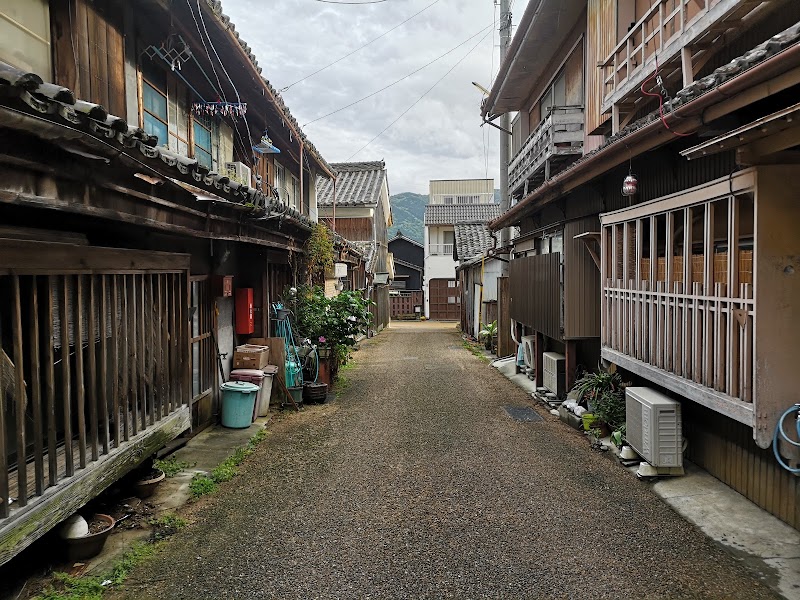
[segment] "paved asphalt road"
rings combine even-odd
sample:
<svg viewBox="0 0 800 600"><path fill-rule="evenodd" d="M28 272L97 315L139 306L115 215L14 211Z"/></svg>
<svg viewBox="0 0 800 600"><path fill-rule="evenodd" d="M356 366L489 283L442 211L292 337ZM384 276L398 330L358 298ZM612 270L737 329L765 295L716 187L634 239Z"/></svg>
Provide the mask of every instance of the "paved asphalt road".
<svg viewBox="0 0 800 600"><path fill-rule="evenodd" d="M136 570L118 598L578 598L772 598L772 593L732 557L671 510L642 483L607 456L592 452L584 438L541 409L542 422L513 422L502 407L532 405L527 395L463 348L453 324L398 324L362 345L353 368L346 370L347 384L335 403L278 418L270 427L271 435L245 463L241 475L190 509L191 525L171 539L156 558Z"/></svg>

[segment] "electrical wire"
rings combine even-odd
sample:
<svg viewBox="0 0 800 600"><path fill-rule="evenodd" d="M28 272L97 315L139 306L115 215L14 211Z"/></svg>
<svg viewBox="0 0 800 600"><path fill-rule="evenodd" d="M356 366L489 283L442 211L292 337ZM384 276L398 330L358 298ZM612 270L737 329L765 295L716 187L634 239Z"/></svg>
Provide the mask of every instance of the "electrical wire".
<svg viewBox="0 0 800 600"><path fill-rule="evenodd" d="M342 61L363 49L395 30L424 12L442 0L435 0L400 23L345 55L298 80L279 90L281 92L286 92L292 87L310 78L336 64Z"/></svg>
<svg viewBox="0 0 800 600"><path fill-rule="evenodd" d="M196 17L190 0L186 0L188 6L207 57L218 86L217 92L223 101L228 102L227 98L224 92L222 84L207 46L199 24ZM249 135L249 128L248 131L248 136L250 144L245 143L244 139L239 129L235 117L232 121L238 139L244 151L244 155L247 156L248 152L252 152L252 139ZM255 167L255 160L250 164ZM198 12L200 9L199 2L198 4Z"/></svg>
<svg viewBox="0 0 800 600"><path fill-rule="evenodd" d="M317 2L333 4L350 5L361 5L383 3L389 0L367 0L360 2L350 2L338 0L316 0Z"/></svg>
<svg viewBox="0 0 800 600"><path fill-rule="evenodd" d="M461 58L441 77L392 122L388 125L379 133L347 159L348 162L358 154L365 149L396 123L415 106L442 81L458 66L485 40L489 33L487 33Z"/></svg>
<svg viewBox="0 0 800 600"><path fill-rule="evenodd" d="M200 5L200 0L197 0L197 5L200 21L210 46L214 53L223 71L232 87L237 99L238 104L242 102L238 90L224 65L208 33ZM253 149L253 141L251 135L251 131L245 114L243 118L250 143L250 148L249 148L254 166L256 162L256 153ZM210 55L208 60L211 60Z"/></svg>
<svg viewBox="0 0 800 600"><path fill-rule="evenodd" d="M485 31L488 27L492 27L493 24L483 28L456 46L427 63L401 78L357 100L335 110L310 121L301 126L305 127L356 105L398 84L435 63L467 43Z"/></svg>
<svg viewBox="0 0 800 600"><path fill-rule="evenodd" d="M661 122L666 129L675 135L681 137L691 137L694 133L689 133L687 134L678 132L671 129L666 120L664 112L664 98L661 92L657 93L658 94L645 91L645 86L651 81L655 79L657 83L665 92L659 73L659 68L658 59L656 55L655 59L656 67L654 74L649 78L643 82L640 89L645 96L656 97L659 99L659 111Z"/></svg>

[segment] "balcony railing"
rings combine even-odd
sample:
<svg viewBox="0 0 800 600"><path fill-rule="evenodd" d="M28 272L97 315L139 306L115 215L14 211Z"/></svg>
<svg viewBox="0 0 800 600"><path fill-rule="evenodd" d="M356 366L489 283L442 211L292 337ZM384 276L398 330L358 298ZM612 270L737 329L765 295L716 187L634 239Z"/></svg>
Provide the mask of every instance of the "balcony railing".
<svg viewBox="0 0 800 600"><path fill-rule="evenodd" d="M628 114L634 114L633 105L641 85L655 71L656 56L665 79L683 77L683 83L689 83L714 51L714 39L729 29L735 28L741 19L761 4L750 0L654 0L651 6L619 42L610 54L600 65L604 85L603 100L603 112L608 111L616 104L627 106Z"/></svg>
<svg viewBox="0 0 800 600"><path fill-rule="evenodd" d="M453 256L454 243L447 243L445 244L429 244L429 251L430 255L435 256L441 255L442 256Z"/></svg>
<svg viewBox="0 0 800 600"><path fill-rule="evenodd" d="M514 193L530 179L528 189L533 189L554 174L557 168L575 160L582 154L584 133L584 110L582 106L552 107L548 114L531 134L509 164L509 191Z"/></svg>

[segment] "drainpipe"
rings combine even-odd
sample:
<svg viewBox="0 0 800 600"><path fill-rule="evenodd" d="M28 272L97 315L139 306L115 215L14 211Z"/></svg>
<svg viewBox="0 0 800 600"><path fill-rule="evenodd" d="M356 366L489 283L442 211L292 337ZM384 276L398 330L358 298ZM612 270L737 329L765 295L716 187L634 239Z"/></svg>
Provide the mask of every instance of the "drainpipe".
<svg viewBox="0 0 800 600"><path fill-rule="evenodd" d="M302 215L304 203L304 186L303 163L304 145L301 139L300 141L299 146L300 175L300 192L298 212Z"/></svg>
<svg viewBox="0 0 800 600"><path fill-rule="evenodd" d="M333 178L333 211L332 226L332 230L335 234L336 230L336 175Z"/></svg>
<svg viewBox="0 0 800 600"><path fill-rule="evenodd" d="M500 213L503 214L509 210L510 206L508 183L508 169L510 158L510 136L500 135ZM500 64L503 64L506 58L511 37L512 17L509 5L509 0L501 0L500 19ZM504 248L509 245L510 237L510 228L504 228L501 232L500 246ZM510 114L506 111L501 117L500 127L506 131L510 130ZM507 267L504 262L501 272L503 275L507 274Z"/></svg>

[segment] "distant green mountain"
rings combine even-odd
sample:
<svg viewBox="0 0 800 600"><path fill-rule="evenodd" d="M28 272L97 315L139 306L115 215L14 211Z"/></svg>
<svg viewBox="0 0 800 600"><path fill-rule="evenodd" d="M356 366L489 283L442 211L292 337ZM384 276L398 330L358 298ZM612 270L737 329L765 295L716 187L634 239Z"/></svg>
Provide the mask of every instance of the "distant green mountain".
<svg viewBox="0 0 800 600"><path fill-rule="evenodd" d="M393 217L393 225L389 231L390 240L399 230L406 236L423 244L424 238L424 216L425 206L428 201L428 195L408 192L391 195L390 200ZM499 203L499 189L495 189L495 202Z"/></svg>
<svg viewBox="0 0 800 600"><path fill-rule="evenodd" d="M389 238L394 237L399 230L407 237L423 243L424 237L424 216L425 206L428 201L428 195L405 192L390 196L393 219L393 225L389 231Z"/></svg>

